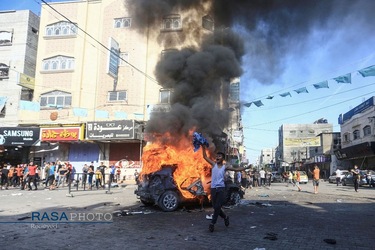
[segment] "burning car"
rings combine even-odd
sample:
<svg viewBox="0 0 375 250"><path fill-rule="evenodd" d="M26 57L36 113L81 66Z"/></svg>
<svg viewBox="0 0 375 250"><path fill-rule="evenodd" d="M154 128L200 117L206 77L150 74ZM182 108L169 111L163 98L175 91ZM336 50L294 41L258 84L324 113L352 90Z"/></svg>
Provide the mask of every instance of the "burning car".
<svg viewBox="0 0 375 250"><path fill-rule="evenodd" d="M199 177L190 177L184 180L181 184L181 190L189 192L192 196L187 197L180 190L173 177L173 174L177 167L176 165L168 165L162 166L161 170L143 176L143 177L138 183L138 187L135 191L135 193L143 204L147 206L157 205L164 211L168 212L175 211L181 204L190 203L195 203L203 205L204 203L208 203L209 199L209 193L205 191L204 185ZM238 204L243 197L244 193L240 187L229 180L226 184L226 205L233 205Z"/></svg>

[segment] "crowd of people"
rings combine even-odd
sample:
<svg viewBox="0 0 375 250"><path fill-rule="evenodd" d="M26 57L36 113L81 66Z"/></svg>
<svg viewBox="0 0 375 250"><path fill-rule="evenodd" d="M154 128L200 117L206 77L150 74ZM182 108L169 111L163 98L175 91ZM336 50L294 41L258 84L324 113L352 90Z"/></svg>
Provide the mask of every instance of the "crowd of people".
<svg viewBox="0 0 375 250"><path fill-rule="evenodd" d="M37 165L32 162L28 164L19 164L15 166L8 164L0 164L0 172L1 176L0 181L0 189L19 188L22 190L37 190L41 183L43 187L51 190L71 184L80 186L91 190L94 188L105 188L105 183L114 183L120 181L121 173L121 167L113 165L109 167L105 166L103 162L95 169L94 162L84 165L82 169L82 173L77 174L74 166L69 162L58 161L56 162L46 162L43 167ZM133 177L137 180L139 175L138 171L136 169Z"/></svg>

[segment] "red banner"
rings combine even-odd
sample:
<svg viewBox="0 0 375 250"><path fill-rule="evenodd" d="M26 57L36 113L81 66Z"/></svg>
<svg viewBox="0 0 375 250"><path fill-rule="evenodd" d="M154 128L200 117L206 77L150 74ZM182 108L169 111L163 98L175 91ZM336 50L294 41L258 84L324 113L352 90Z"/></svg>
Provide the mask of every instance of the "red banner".
<svg viewBox="0 0 375 250"><path fill-rule="evenodd" d="M80 129L79 127L77 128L41 128L41 141L78 141L80 138Z"/></svg>

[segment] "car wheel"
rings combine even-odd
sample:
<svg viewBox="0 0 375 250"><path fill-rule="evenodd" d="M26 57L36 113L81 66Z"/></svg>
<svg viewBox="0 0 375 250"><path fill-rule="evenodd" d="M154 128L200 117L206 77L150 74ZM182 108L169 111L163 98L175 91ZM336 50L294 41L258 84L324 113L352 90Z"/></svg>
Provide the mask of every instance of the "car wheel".
<svg viewBox="0 0 375 250"><path fill-rule="evenodd" d="M154 202L142 199L140 199L141 203L145 205L146 206L150 206L154 205Z"/></svg>
<svg viewBox="0 0 375 250"><path fill-rule="evenodd" d="M169 212L174 211L178 208L179 204L179 198L177 193L173 191L168 191L164 193L163 193L160 198L158 204L160 208L164 211Z"/></svg>
<svg viewBox="0 0 375 250"><path fill-rule="evenodd" d="M344 180L342 180L342 185L345 186L346 186L346 181Z"/></svg>

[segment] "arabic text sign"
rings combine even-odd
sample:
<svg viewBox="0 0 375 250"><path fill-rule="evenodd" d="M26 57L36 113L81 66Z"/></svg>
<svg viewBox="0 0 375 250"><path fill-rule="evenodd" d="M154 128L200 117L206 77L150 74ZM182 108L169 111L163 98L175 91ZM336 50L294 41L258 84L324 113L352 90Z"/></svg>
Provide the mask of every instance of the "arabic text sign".
<svg viewBox="0 0 375 250"><path fill-rule="evenodd" d="M309 138L284 138L284 145L288 147L315 147L320 146L320 138L318 137L313 137Z"/></svg>
<svg viewBox="0 0 375 250"><path fill-rule="evenodd" d="M4 127L0 128L0 145L9 146L29 146L38 145L40 142L40 129L38 128L13 127L12 127Z"/></svg>
<svg viewBox="0 0 375 250"><path fill-rule="evenodd" d="M61 128L41 128L41 140L44 141L77 141L82 138L80 138L81 127L63 127Z"/></svg>
<svg viewBox="0 0 375 250"><path fill-rule="evenodd" d="M134 124L133 120L124 120L120 121L116 121L96 122L87 122L86 139L97 140L120 139L134 139L135 134L134 131Z"/></svg>

